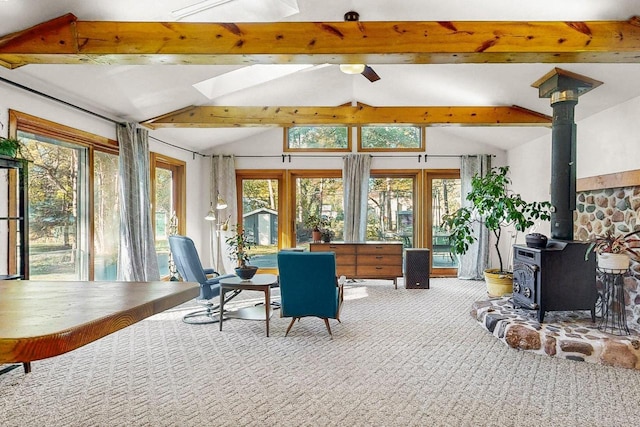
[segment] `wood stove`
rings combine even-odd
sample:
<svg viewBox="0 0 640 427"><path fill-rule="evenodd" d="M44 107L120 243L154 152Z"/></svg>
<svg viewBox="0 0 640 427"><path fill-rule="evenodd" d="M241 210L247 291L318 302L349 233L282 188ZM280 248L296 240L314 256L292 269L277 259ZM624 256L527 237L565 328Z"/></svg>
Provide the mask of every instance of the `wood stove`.
<svg viewBox="0 0 640 427"><path fill-rule="evenodd" d="M588 242L572 241L549 240L545 248L534 248L521 245L514 245L513 303L515 307L529 309L538 311L538 321L542 323L546 312L553 311L589 310L595 323L595 305L597 300L595 255L590 252L589 257L585 262L585 255Z"/></svg>

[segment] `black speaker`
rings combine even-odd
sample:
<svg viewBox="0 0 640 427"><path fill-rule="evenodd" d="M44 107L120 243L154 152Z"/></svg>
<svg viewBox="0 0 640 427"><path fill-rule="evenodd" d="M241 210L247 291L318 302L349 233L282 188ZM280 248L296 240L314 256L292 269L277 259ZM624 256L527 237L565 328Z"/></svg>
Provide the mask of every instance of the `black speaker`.
<svg viewBox="0 0 640 427"><path fill-rule="evenodd" d="M405 250L404 263L404 283L406 289L429 289L430 261L430 250L423 248L409 248Z"/></svg>

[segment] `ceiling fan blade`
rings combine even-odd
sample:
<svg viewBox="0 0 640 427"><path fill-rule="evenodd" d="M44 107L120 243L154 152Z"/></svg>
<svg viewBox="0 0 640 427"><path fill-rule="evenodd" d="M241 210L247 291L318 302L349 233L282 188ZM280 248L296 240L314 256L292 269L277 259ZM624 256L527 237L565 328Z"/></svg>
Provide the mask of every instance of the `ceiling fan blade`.
<svg viewBox="0 0 640 427"><path fill-rule="evenodd" d="M371 82L374 82L380 80L380 77L370 66L366 65L365 68L361 74Z"/></svg>

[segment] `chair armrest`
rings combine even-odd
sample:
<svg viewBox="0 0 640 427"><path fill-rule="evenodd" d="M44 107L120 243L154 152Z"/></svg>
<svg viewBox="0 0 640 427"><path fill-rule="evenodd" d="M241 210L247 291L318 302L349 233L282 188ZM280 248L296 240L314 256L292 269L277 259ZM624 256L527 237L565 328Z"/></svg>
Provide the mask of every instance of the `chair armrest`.
<svg viewBox="0 0 640 427"><path fill-rule="evenodd" d="M205 274L206 275L212 275L219 276L219 272L218 274L213 268L206 268L204 269L203 270Z"/></svg>
<svg viewBox="0 0 640 427"><path fill-rule="evenodd" d="M224 274L226 275L221 275L208 279L206 282L207 285L214 285L219 284L220 280L228 278L235 277L235 274Z"/></svg>

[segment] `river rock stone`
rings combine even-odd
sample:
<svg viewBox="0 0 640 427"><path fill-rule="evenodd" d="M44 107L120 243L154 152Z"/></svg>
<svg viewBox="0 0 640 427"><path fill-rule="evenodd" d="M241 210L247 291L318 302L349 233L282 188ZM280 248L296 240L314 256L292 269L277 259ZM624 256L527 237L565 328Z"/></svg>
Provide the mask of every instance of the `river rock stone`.
<svg viewBox="0 0 640 427"><path fill-rule="evenodd" d="M601 356L601 360L603 364L615 366L619 366L631 369L635 368L639 358L632 352L626 344L615 341L608 341L605 345Z"/></svg>
<svg viewBox="0 0 640 427"><path fill-rule="evenodd" d="M594 351L593 346L588 343L579 341L569 340L560 340L560 349L565 352L572 352L579 353L587 355L591 355Z"/></svg>
<svg viewBox="0 0 640 427"><path fill-rule="evenodd" d="M507 344L513 348L516 348L526 350L536 350L541 348L541 341L539 333L524 326L519 325L515 325L508 329L505 338Z"/></svg>

